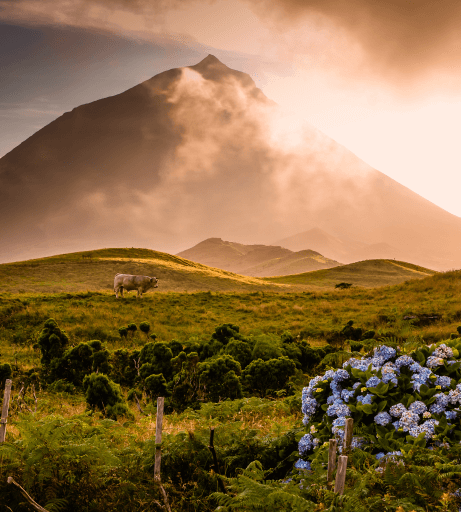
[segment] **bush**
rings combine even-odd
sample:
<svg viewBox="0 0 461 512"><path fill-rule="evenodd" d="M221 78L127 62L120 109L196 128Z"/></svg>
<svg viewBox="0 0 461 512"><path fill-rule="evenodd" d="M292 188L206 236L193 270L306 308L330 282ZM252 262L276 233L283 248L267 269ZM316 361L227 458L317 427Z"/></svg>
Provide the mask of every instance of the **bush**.
<svg viewBox="0 0 461 512"><path fill-rule="evenodd" d="M269 389L278 390L285 388L288 382L289 378L295 374L296 368L295 363L285 356L276 359L272 359L265 361L258 359L251 362L243 372L242 377L249 390L257 392L263 398Z"/></svg>
<svg viewBox="0 0 461 512"><path fill-rule="evenodd" d="M119 333L121 338L126 340L127 338L128 332L128 328L125 326L121 327L118 330Z"/></svg>
<svg viewBox="0 0 461 512"><path fill-rule="evenodd" d="M302 411L305 415L303 422L309 431L301 440L299 447L301 455L307 455L335 435L341 447L344 435L345 417L352 417L354 421L354 431L360 435L353 440L353 445L374 454L382 450L389 452L401 452L411 446L439 446L445 443L448 445L461 442L461 429L458 421L453 421L460 416L458 407L461 403L461 362L457 360L461 343L453 349L442 344L437 347L423 347L408 355L402 355L398 349L382 345L374 349L373 357L352 358L345 362L339 370L329 370L323 375L314 378L304 390Z"/></svg>
<svg viewBox="0 0 461 512"><path fill-rule="evenodd" d="M243 369L251 362L252 358L252 353L251 349L247 343L243 341L239 340L232 339L227 345L224 350L224 353L229 355L239 362L242 369Z"/></svg>
<svg viewBox="0 0 461 512"><path fill-rule="evenodd" d="M65 348L68 344L69 340L65 332L59 328L55 320L50 318L45 322L44 327L39 336L38 344L42 353L41 362L43 366L48 367L53 359L61 358L64 352Z"/></svg>
<svg viewBox="0 0 461 512"><path fill-rule="evenodd" d="M127 406L121 392L120 386L111 380L106 375L93 373L84 377L83 385L86 401L91 410L99 409L106 417L116 420L118 416L133 417Z"/></svg>
<svg viewBox="0 0 461 512"><path fill-rule="evenodd" d="M139 328L146 336L147 339L148 335L148 334L150 330L150 323L146 321L140 323Z"/></svg>
<svg viewBox="0 0 461 512"><path fill-rule="evenodd" d="M226 398L234 399L242 397L242 389L239 377L241 373L240 363L238 362L229 355L224 355L215 359L209 360L198 364L198 370L200 390L205 400L216 402Z"/></svg>
<svg viewBox="0 0 461 512"><path fill-rule="evenodd" d="M163 375L164 374L152 374L145 379L146 392L150 395L152 400L155 405L157 397L163 397L167 396L167 382Z"/></svg>
<svg viewBox="0 0 461 512"><path fill-rule="evenodd" d="M215 328L215 332L212 335L212 339L215 339L225 345L229 342L229 340L233 338L236 339L241 339L241 335L239 333L239 327L233 324L227 323Z"/></svg>

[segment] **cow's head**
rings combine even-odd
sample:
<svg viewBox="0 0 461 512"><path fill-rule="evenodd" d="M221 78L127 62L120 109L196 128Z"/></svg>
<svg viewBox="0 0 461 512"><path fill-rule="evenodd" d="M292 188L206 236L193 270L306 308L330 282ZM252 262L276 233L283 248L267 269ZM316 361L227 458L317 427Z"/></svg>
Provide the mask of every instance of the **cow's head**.
<svg viewBox="0 0 461 512"><path fill-rule="evenodd" d="M154 276L153 278L150 278L151 287L154 288L158 287L158 278L157 280Z"/></svg>

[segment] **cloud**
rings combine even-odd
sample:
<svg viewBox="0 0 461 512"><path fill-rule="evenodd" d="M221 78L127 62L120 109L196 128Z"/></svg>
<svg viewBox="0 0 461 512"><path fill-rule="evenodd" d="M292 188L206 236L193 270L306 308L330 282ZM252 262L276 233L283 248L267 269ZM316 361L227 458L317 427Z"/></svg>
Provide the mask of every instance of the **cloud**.
<svg viewBox="0 0 461 512"><path fill-rule="evenodd" d="M250 4L260 16L272 25L274 29L285 32L301 27L310 22L315 31L321 34L325 30L339 43L346 33L350 44L359 44L367 59L367 66L381 73L389 79L411 77L436 71L443 71L448 74L460 72L461 36L459 29L461 18L461 3L456 0L445 0L437 2L430 0L382 0L376 1L364 0L276 0L263 0ZM300 38L298 46L303 47L303 42Z"/></svg>

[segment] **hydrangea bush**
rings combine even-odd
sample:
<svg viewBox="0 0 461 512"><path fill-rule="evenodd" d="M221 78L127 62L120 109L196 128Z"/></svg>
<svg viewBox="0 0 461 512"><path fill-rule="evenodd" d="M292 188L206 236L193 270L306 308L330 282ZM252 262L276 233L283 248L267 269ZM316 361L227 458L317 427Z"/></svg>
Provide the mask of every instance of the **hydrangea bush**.
<svg viewBox="0 0 461 512"><path fill-rule="evenodd" d="M308 432L299 440L299 453L302 458L296 464L297 468L309 469L309 462L305 460L319 447L335 436L341 452L344 436L345 421L348 416L354 418L354 435L351 448L359 447L376 454L378 458L399 455L402 448L409 444L431 447L459 443L461 439L461 363L458 349L453 342L451 347L444 344L423 347L408 355L402 355L399 349L383 345L376 347L369 357L353 358L346 361L340 369L326 371L323 375L313 378L303 390L302 401L303 422Z"/></svg>

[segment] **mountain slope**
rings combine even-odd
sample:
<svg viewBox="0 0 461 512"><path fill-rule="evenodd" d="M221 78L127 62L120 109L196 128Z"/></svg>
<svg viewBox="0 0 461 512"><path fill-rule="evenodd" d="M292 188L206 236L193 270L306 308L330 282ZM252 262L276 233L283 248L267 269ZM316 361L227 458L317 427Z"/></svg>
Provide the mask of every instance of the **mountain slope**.
<svg viewBox="0 0 461 512"><path fill-rule="evenodd" d="M219 238L210 238L185 251L179 252L178 256L210 266L215 267L250 276L263 277L297 273L326 268L330 268L341 264L336 261L331 260L314 251L293 252L288 249L278 246L254 245L248 245L225 241Z"/></svg>
<svg viewBox="0 0 461 512"><path fill-rule="evenodd" d="M74 108L37 132L0 159L0 186L2 190L0 205L0 261L9 261L87 249L97 246L147 246L174 253L218 233L226 240L239 240L245 244L267 244L315 226L342 239L357 240L368 247L374 245L374 257L389 246L399 249L398 258L438 269L461 267L461 219L446 212L366 164L346 149L311 126L285 114L256 87L251 77L228 67L211 55L195 65L166 71L122 93ZM313 249L331 257L317 248L304 246L300 249Z"/></svg>

